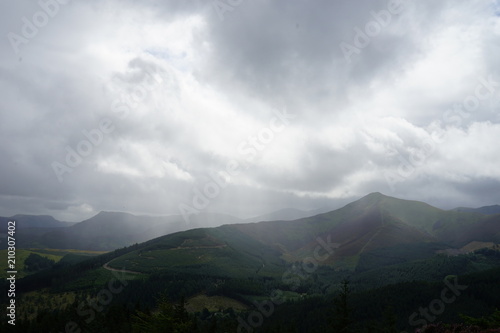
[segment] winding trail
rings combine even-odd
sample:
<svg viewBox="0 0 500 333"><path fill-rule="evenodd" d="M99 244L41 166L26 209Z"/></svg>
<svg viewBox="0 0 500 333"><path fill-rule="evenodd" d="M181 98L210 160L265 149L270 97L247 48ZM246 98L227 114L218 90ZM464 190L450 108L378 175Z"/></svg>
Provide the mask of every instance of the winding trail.
<svg viewBox="0 0 500 333"><path fill-rule="evenodd" d="M106 263L102 266L103 268L108 270L110 271L123 272L133 274L140 274L142 275L144 273L128 270L122 269L118 269L110 267L109 268L109 263L114 260L112 260Z"/></svg>

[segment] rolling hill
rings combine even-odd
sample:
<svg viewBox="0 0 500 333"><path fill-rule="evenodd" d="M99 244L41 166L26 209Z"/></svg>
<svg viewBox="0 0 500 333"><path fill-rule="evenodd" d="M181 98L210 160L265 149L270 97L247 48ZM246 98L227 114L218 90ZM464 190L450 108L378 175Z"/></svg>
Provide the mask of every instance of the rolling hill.
<svg viewBox="0 0 500 333"><path fill-rule="evenodd" d="M397 325L403 330L411 326L407 320L414 310L432 301L443 290L443 278L460 278L460 283L470 276L467 289L457 302L447 308L446 320L455 322L459 313L480 316L488 314L498 305L498 284L500 215L487 215L475 212L445 211L421 202L394 198L378 193L372 193L337 210L299 219L248 223L218 214L199 215L197 223L204 224L208 218L215 225L233 221L240 222L171 233L83 260L74 260L66 256L51 268L24 277L16 283L23 305L44 308L32 300L43 291L52 295L74 294L78 301L68 303L63 316L55 318L49 303L38 318L51 318L62 327L70 318L89 331L100 331L106 323L123 323L132 316L116 317L118 313L144 313L144 306L157 306L160 295L185 305L199 325L228 323L226 331L235 331L239 323L237 316L247 317L279 294L279 310L297 306L297 314L317 310L319 318L311 321L325 324L330 313L331 299L337 293L344 279L349 279L354 295L352 299L360 321L369 326L368 321L380 318L382 307L394 306L401 319ZM130 242L134 239L153 237L169 231L176 223L176 217L146 217L120 213L102 212L92 218L70 227L49 231L43 241L66 246L98 246ZM80 312L107 291L115 292L112 304L93 321ZM270 326L280 322L279 315L265 320ZM481 308L474 313L469 303ZM92 243L91 237L103 235ZM326 331L319 326L314 332ZM124 287L116 289L120 281Z"/></svg>
<svg viewBox="0 0 500 333"><path fill-rule="evenodd" d="M0 217L0 232L4 234L7 230L7 221L16 221L16 229L41 228L60 228L69 227L77 223L72 222L65 222L57 220L51 216L45 215L25 215L20 214L9 217Z"/></svg>
<svg viewBox="0 0 500 333"><path fill-rule="evenodd" d="M335 211L292 221L277 221L226 225L216 228L204 228L177 233L154 239L144 244L141 250L135 251L113 261L110 265L117 268L124 267L131 270L146 271L165 268L186 271L197 268L204 267L224 275L230 266L247 274L252 271L272 275L277 267L281 269L288 263L299 262L312 256L315 252L326 253L318 247L325 243L331 252L320 264L355 271L362 256L386 248L405 247L413 251L397 251L396 254L401 261L427 258L429 253L421 250L425 244L432 244L433 252L447 248L459 248L471 242L500 242L500 216L487 216L478 213L449 211L442 210L418 201L403 200L376 193L372 193Z"/></svg>
<svg viewBox="0 0 500 333"><path fill-rule="evenodd" d="M48 227L41 228L26 228L16 233L16 240L18 248L37 248L70 249L101 251L107 251L145 241L159 236L193 228L201 225L208 226L218 226L224 224L241 222L237 218L227 215L211 213L201 213L195 216L191 216L190 223L186 223L181 215L161 216L138 216L126 213L114 212L101 212L89 219L66 227L49 227L54 224L44 224ZM6 238L0 238L0 248L6 248ZM33 222L31 225L41 225Z"/></svg>
<svg viewBox="0 0 500 333"><path fill-rule="evenodd" d="M484 206L477 208L459 207L454 209L455 211L464 212L473 212L480 213L486 215L491 215L500 214L500 205L491 205L489 206Z"/></svg>
<svg viewBox="0 0 500 333"><path fill-rule="evenodd" d="M441 242L453 247L459 248L473 241L500 242L500 236L498 227L500 215L487 215L482 212L492 213L491 206L465 211L458 209L448 211L442 210L422 202L394 198L378 193L372 193L339 209L325 213L289 220L294 216L301 216L311 214L303 211L286 209L244 221L228 215L209 213L202 213L191 217L191 223L187 224L180 215L162 216L141 216L117 212L101 212L95 216L79 223L70 223L58 221L49 216L18 215L8 218L0 218L6 221L15 219L18 223L17 246L24 248L44 248L93 250L104 251L143 242L161 236L198 227L214 227L226 224L236 224L231 227L261 243L279 250L287 260L299 260L315 247L317 237L331 237L332 242L341 244L329 261L334 262L343 257L355 263L361 253L386 246L424 242ZM0 237L0 248L6 248L5 239ZM255 223L254 221L263 219L268 222ZM268 221L274 217L279 220Z"/></svg>

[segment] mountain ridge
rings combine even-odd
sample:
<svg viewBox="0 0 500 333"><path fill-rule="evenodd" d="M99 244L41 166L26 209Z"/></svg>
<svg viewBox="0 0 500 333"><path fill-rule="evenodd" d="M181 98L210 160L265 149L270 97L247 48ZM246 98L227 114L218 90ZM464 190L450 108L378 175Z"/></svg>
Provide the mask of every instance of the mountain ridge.
<svg viewBox="0 0 500 333"><path fill-rule="evenodd" d="M498 205L493 205L478 207L479 208L459 207L453 209L453 210L463 212L475 212L480 213L486 215L493 215L500 214L500 205L496 204Z"/></svg>
<svg viewBox="0 0 500 333"><path fill-rule="evenodd" d="M107 251L134 244L143 242L160 236L201 226L201 223L205 223L209 226L217 226L229 223L239 223L240 219L223 214L211 213L201 213L196 216L192 216L188 224L181 215L157 216L138 215L122 212L101 211L92 217L82 221L63 228L48 227L44 228L28 228L16 234L17 247L22 248L38 248L71 249ZM0 239L0 248L6 248L7 244L6 239Z"/></svg>
<svg viewBox="0 0 500 333"><path fill-rule="evenodd" d="M383 246L416 242L442 242L450 244L450 247L460 247L472 241L497 241L500 237L496 222L498 218L494 215L486 215L476 212L449 210L444 210L419 201L401 199L385 195L379 192L373 192L340 208L327 212L292 220L282 220L250 222L227 215L206 212L191 216L189 224L179 215L158 216L138 215L122 212L102 211L90 218L63 228L32 228L20 233L19 246L30 247L69 248L74 247L87 250L110 250L120 247L142 242L165 235L198 227L215 227L227 224L241 232L263 243L286 252L288 257L301 259L300 253L311 250L307 240L329 236L336 242L344 244L339 248L337 257L348 254L358 256L366 250ZM48 221L56 220L47 215L41 218ZM335 255L331 260L336 260Z"/></svg>
<svg viewBox="0 0 500 333"><path fill-rule="evenodd" d="M68 227L73 225L78 222L69 222L57 220L53 216L47 215L18 214L12 216L8 217L0 217L0 221L1 225L0 232L4 232L6 229L6 225L8 221L16 221L16 229L37 228L49 228Z"/></svg>
<svg viewBox="0 0 500 333"><path fill-rule="evenodd" d="M148 257L162 256L166 262L155 262L160 267L185 251L187 265L177 262L176 269L186 268L197 265L197 258L205 258L200 264L213 270L226 269L228 265L240 266L235 260L238 256L257 258L252 265L256 270L259 261L264 268L267 262L272 262L276 265L303 261L310 257L321 242L331 244L335 249L320 265L330 265L339 269L355 270L360 259L366 254L386 248L410 245L417 249L419 244L433 244L436 249L451 248L459 248L473 241L482 242L500 242L500 216L486 217L482 214L467 212L446 211L418 201L400 199L377 193L372 193L338 209L327 213L290 221L277 221L249 222L226 225L214 228L202 228L160 237L149 242L152 250L148 253ZM205 251L195 245L178 248L175 253L159 244L169 244L175 239L183 239L182 244L198 244L200 240L210 238L220 244L232 244L223 251L219 248L210 248L212 254L207 257ZM130 255L127 260L137 266L141 267L141 258ZM191 238L194 232L204 235ZM242 248L242 243L254 245ZM409 253L413 257L418 258L419 254ZM261 274L272 274L264 269Z"/></svg>

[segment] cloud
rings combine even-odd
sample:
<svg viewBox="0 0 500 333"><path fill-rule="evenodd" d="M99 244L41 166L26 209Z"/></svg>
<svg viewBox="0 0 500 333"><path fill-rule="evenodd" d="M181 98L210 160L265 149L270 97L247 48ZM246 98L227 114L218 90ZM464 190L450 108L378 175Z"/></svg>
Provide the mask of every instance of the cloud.
<svg viewBox="0 0 500 333"><path fill-rule="evenodd" d="M355 1L280 2L254 1L231 2L229 11L217 12L212 2L196 1L135 2L129 1L45 2L20 1L1 5L0 97L0 216L19 213L50 214L65 220L81 220L103 209L155 214L179 213L179 204L193 205L193 197L219 174L230 180L204 209L250 216L290 206L307 209L338 203L375 191L447 207L499 203L497 148L500 119L499 20L497 3L488 0L466 1ZM347 57L341 44L354 46L357 51ZM12 44L12 33L24 39L22 43ZM52 5L50 14L40 3ZM30 23L36 28L28 36ZM45 11L47 22L40 21Z"/></svg>

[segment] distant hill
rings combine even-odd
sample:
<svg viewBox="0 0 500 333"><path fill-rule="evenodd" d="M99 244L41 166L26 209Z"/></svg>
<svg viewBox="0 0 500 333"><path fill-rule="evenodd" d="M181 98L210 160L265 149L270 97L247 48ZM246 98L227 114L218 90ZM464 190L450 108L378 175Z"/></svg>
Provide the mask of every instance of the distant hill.
<svg viewBox="0 0 500 333"><path fill-rule="evenodd" d="M56 225L60 227L32 228L25 229L16 232L16 240L18 248L38 248L71 249L102 251L110 250L142 242L164 235L201 226L218 226L224 224L242 222L237 218L227 215L211 213L202 213L191 217L189 224L185 222L182 216L178 215L156 217L152 216L138 216L126 213L116 212L100 212L96 216L81 222L73 224L65 228L60 228L62 221L58 224L44 224L48 225ZM0 239L0 248L6 248L6 239ZM50 221L51 216L45 220Z"/></svg>
<svg viewBox="0 0 500 333"><path fill-rule="evenodd" d="M488 206L485 206L477 208L460 207L453 209L454 211L465 212L474 212L486 215L491 215L500 214L500 205L492 205Z"/></svg>
<svg viewBox="0 0 500 333"><path fill-rule="evenodd" d="M282 220L250 223L220 214L202 214L192 217L193 223L186 225L180 216L154 217L112 212L102 212L91 218L68 228L47 228L44 235L22 240L30 244L48 244L59 247L104 248L126 244L131 245L84 260L65 256L51 268L26 276L15 283L18 293L47 290L52 298L58 293L78 292L82 299L94 297L103 284L116 279L119 270L120 281L128 287L116 294L116 304L152 304L160 293L181 304L185 298L188 304L198 303L195 310L203 309L200 316L210 321L210 331L217 331L224 326L212 326L213 318L226 318L234 326L220 331L235 331L239 316L246 318L256 310L267 313L274 296L284 301L266 321L272 323L281 311L282 321L278 326L269 326L268 332L281 332L291 319L298 318L290 327L293 331L306 317L312 328L317 322L323 323L333 314L332 302L346 278L353 293L349 302L364 320L386 317L383 313L389 304L398 314L387 319L401 318L400 331L413 324L407 320L412 313L443 293L443 283L450 288L447 282L467 288L456 301L446 304L446 314L452 313L457 319L459 313L477 316L490 315L498 304L498 281L500 262L500 215L487 215L476 212L446 211L418 201L403 200L378 193L373 193L333 211L288 221ZM96 323L95 331L102 331L103 323L116 320L124 321L127 313L115 320L116 310L102 312L111 315ZM61 328L76 312L70 306L67 315L61 317ZM37 301L33 305L43 306L52 311L53 303ZM236 306L249 309L247 313L223 308ZM220 315L209 316L205 308L217 309ZM324 309L314 315L309 312L317 310L321 302ZM331 331L320 325L314 332ZM208 223L215 227L195 228ZM296 311L284 311L291 307L299 306ZM19 235L30 235L25 228ZM60 317L50 319L51 326ZM380 331L371 326L369 332ZM176 228L189 230L173 232Z"/></svg>
<svg viewBox="0 0 500 333"><path fill-rule="evenodd" d="M7 221L16 221L16 229L39 228L59 228L72 226L77 223L71 222L65 222L57 220L51 216L45 215L19 215L21 214L8 217L0 217L0 232L5 233L7 229Z"/></svg>
<svg viewBox="0 0 500 333"><path fill-rule="evenodd" d="M16 232L15 236L16 240L16 244L19 248L19 234L21 238L29 237L33 238L55 230L67 228L77 224L73 222L65 222L57 220L51 216L45 215L22 215L20 214L9 217L0 217L0 249L7 249L7 241L8 221L15 221L15 228Z"/></svg>
<svg viewBox="0 0 500 333"><path fill-rule="evenodd" d="M266 222L252 223L227 215L212 213L201 213L192 217L188 225L180 215L162 216L141 216L117 212L102 212L87 220L71 225L56 220L49 216L35 217L17 216L19 223L29 227L16 234L18 247L31 248L52 248L106 251L137 243L141 243L161 236L199 227L217 227L225 224L229 225L219 229L229 231L223 236L212 236L222 243L229 241L235 232L251 239L259 244L279 252L281 258L288 261L301 260L317 247L317 237L324 239L330 237L332 243L338 244L335 254L329 257L328 263L334 263L340 267L354 269L363 254L378 249L405 244L436 243L444 244L449 248L459 248L473 241L500 243L500 215L485 215L475 211L443 210L419 201L404 200L377 193L372 193L360 199L330 212L289 220L295 216L312 213L294 209L284 209L255 219L277 219ZM5 249L5 241L0 238L0 247ZM62 225L70 225L62 229ZM254 250L246 249L249 253Z"/></svg>

